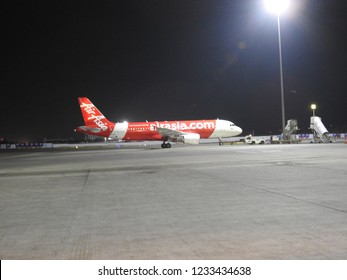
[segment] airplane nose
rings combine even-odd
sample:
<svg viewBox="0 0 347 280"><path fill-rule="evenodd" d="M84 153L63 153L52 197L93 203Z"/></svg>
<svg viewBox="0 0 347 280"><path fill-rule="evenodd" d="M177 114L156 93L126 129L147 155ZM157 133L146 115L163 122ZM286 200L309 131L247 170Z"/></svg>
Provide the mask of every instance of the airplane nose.
<svg viewBox="0 0 347 280"><path fill-rule="evenodd" d="M237 127L237 131L239 135L240 134L244 131L239 127Z"/></svg>

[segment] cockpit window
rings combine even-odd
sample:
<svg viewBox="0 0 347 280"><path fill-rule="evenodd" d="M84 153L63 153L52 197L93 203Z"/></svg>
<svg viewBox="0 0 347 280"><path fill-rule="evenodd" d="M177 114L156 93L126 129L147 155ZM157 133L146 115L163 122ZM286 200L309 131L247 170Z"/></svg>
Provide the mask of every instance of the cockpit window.
<svg viewBox="0 0 347 280"><path fill-rule="evenodd" d="M236 126L232 123L230 123L231 128L232 126Z"/></svg>

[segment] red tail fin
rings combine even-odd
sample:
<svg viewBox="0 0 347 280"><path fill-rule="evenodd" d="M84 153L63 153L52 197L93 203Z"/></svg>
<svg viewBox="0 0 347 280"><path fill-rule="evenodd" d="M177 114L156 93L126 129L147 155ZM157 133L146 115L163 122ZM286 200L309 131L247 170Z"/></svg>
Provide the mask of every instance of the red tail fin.
<svg viewBox="0 0 347 280"><path fill-rule="evenodd" d="M83 117L86 127L80 127L83 131L87 133L94 134L106 137L108 137L112 131L114 127L114 123L111 122L107 120L103 114L99 111L89 99L85 97L80 97L78 99Z"/></svg>

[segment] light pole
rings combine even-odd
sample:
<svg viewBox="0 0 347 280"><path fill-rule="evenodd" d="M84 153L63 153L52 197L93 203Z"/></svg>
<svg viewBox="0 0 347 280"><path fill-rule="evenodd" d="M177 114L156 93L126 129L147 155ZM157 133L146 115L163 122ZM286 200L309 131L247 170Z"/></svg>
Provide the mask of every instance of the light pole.
<svg viewBox="0 0 347 280"><path fill-rule="evenodd" d="M311 104L311 108L313 112L313 118L315 116L316 104Z"/></svg>
<svg viewBox="0 0 347 280"><path fill-rule="evenodd" d="M284 138L285 122L285 116L284 95L283 75L282 56L281 38L280 23L280 14L282 13L288 8L289 4L289 0L265 0L265 2L267 9L271 12L276 14L277 16L278 41L279 48L279 52L280 74L281 96L281 101L282 123L282 130L283 136Z"/></svg>
<svg viewBox="0 0 347 280"><path fill-rule="evenodd" d="M316 104L311 104L312 114L313 114L311 118L310 119L310 129L312 129L313 138L313 142L316 142L317 137L315 127L315 116Z"/></svg>

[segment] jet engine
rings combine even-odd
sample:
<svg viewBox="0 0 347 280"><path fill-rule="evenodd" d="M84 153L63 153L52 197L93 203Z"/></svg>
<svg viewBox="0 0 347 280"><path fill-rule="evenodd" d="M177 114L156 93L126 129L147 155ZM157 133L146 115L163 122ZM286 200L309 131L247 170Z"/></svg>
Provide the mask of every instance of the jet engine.
<svg viewBox="0 0 347 280"><path fill-rule="evenodd" d="M199 134L193 133L187 133L185 134L180 136L180 138L176 141L182 142L186 144L199 144L200 136Z"/></svg>

